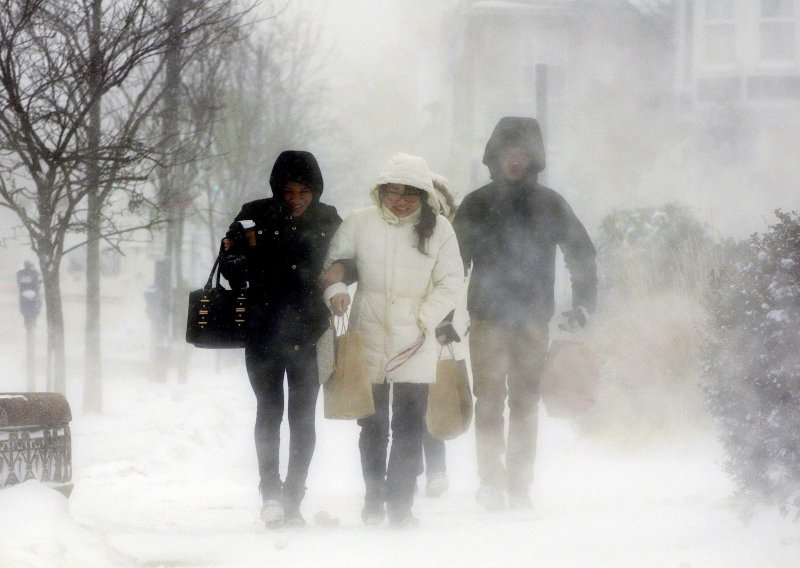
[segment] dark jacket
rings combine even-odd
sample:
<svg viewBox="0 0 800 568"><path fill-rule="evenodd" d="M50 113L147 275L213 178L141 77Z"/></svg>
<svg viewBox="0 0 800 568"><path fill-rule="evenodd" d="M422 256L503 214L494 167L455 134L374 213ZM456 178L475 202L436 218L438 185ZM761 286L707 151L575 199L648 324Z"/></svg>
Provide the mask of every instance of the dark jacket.
<svg viewBox="0 0 800 568"><path fill-rule="evenodd" d="M255 223L249 239L239 240L223 258L221 265L222 274L234 284L242 284L245 279L249 288L247 320L251 345L282 344L290 348L306 346L315 343L327 326L329 311L323 301L318 279L330 240L342 221L335 208L319 202L323 187L321 175L315 159L309 152L283 152L276 162L270 178L273 193L279 197L257 200L244 205L233 223L249 220ZM312 188L313 200L303 215L293 219L280 198L283 184L288 181L299 181Z"/></svg>
<svg viewBox="0 0 800 568"><path fill-rule="evenodd" d="M505 326L514 327L529 324L547 324L554 313L554 287L556 246L562 249L572 283L572 304L593 311L596 303L596 278L595 249L585 229L563 197L556 192L539 184L536 175L545 166L544 152L538 125L535 120L528 118L506 118L501 120L487 144L484 162L489 168L494 181L467 195L460 206L453 223L466 271L471 264L473 269L468 292L468 309L471 316ZM530 174L520 181L512 183L502 178L502 172L497 158L501 147L512 144L528 148L534 159Z"/></svg>

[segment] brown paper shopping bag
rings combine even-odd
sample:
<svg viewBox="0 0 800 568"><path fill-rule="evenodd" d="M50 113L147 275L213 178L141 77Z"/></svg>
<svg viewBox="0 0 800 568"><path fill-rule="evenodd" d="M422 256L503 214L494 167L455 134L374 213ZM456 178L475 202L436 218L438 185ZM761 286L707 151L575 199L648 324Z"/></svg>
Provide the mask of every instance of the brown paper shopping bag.
<svg viewBox="0 0 800 568"><path fill-rule="evenodd" d="M436 382L430 385L426 418L426 424L431 435L442 440L453 439L467 431L472 420L473 408L473 402L465 360L455 360L451 346L450 348L451 358L440 358L437 363Z"/></svg>
<svg viewBox="0 0 800 568"><path fill-rule="evenodd" d="M557 339L551 342L545 366L540 379L540 387L543 401L548 414L555 417L572 418L579 418L595 404L598 396L599 365L593 350L583 342Z"/></svg>
<svg viewBox="0 0 800 568"><path fill-rule="evenodd" d="M335 346L336 334L332 320L326 329L317 341L315 346L316 350L317 366L319 383L324 385L333 375L335 367Z"/></svg>
<svg viewBox="0 0 800 568"><path fill-rule="evenodd" d="M349 330L335 339L335 365L333 374L323 387L324 409L324 416L329 419L340 419L347 420L358 419L375 413L371 382L367 374L367 367L362 337L357 331Z"/></svg>

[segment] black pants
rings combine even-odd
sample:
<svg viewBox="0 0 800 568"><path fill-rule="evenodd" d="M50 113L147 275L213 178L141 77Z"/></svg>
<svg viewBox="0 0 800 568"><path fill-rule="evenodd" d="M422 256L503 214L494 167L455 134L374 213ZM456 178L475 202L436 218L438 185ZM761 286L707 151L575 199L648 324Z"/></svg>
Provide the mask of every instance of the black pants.
<svg viewBox="0 0 800 568"><path fill-rule="evenodd" d="M413 504L415 483L422 454L422 439L425 428L425 415L427 406L428 384L395 383L391 384L376 384L372 387L375 406L375 414L359 420L361 431L359 440L362 468L366 489L366 507L373 507L385 499L389 520L401 520L409 515ZM391 450L388 452L390 425L392 436ZM390 395L391 399L391 421L390 416Z"/></svg>
<svg viewBox="0 0 800 568"><path fill-rule="evenodd" d="M446 453L444 440L433 437L426 428L423 437L424 463L424 469L427 479L438 473L444 473L446 470Z"/></svg>
<svg viewBox="0 0 800 568"><path fill-rule="evenodd" d="M283 498L284 506L298 506L304 494L307 474L316 443L315 422L315 411L319 388L315 346L302 346L283 345L266 348L248 347L245 352L247 372L257 400L257 411L255 427L255 441L263 500ZM288 416L290 431L288 468L285 483L281 482L279 466L280 444L280 430L284 408L284 372L288 383Z"/></svg>

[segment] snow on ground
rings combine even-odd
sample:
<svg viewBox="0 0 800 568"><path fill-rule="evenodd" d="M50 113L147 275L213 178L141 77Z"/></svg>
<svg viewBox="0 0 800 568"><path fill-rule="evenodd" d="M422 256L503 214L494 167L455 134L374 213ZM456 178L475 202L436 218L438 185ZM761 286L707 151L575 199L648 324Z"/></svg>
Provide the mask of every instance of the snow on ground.
<svg viewBox="0 0 800 568"><path fill-rule="evenodd" d="M474 503L476 480L472 431L447 445L451 488L440 500L418 496L414 513L423 521L419 530L403 531L363 526L360 519L362 488L357 448L357 426L350 422L318 421L318 443L303 511L310 525L304 529L266 530L259 521L256 465L252 437L255 404L242 364L229 365L223 374L213 372L212 354L200 353L188 383L153 384L142 375L107 372L104 415L85 415L73 407L72 440L75 490L69 500L33 481L0 492L0 567L180 566L225 567L273 566L380 567L518 566L557 567L787 567L800 565L800 525L784 519L774 510L762 510L745 522L728 499L734 487L719 468L720 450L710 435L704 434L686 442L633 452L611 451L578 435L569 424L542 414L533 511L486 513ZM322 511L339 518L342 524L333 528L313 523L315 515Z"/></svg>

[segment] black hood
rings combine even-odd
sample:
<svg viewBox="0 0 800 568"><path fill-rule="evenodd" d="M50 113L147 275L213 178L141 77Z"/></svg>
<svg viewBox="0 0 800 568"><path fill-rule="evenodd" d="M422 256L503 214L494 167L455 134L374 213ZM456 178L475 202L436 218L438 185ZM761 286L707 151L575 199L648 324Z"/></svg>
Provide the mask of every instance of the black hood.
<svg viewBox="0 0 800 568"><path fill-rule="evenodd" d="M323 190L323 177L316 159L312 153L304 151L288 150L281 153L276 160L270 176L269 182L274 196L278 196L287 182L299 182L309 187L312 191L315 201L319 201Z"/></svg>
<svg viewBox="0 0 800 568"><path fill-rule="evenodd" d="M545 151L540 127L538 121L529 117L502 117L495 127L485 149L483 163L489 168L491 179L496 180L502 177L501 168L499 162L499 154L502 149L509 146L516 146L528 149L533 159L530 173L537 174L545 169Z"/></svg>

